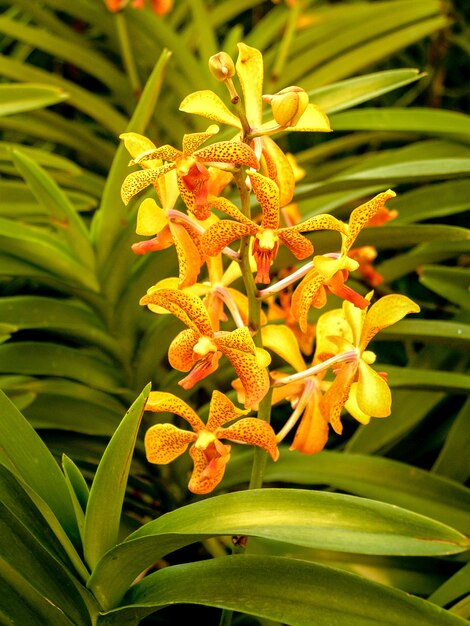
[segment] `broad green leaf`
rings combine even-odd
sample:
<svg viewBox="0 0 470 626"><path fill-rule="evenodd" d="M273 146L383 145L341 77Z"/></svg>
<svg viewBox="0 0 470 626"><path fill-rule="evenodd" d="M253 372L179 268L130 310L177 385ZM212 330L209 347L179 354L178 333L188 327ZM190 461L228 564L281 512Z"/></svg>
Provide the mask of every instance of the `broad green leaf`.
<svg viewBox="0 0 470 626"><path fill-rule="evenodd" d="M470 393L470 377L465 374L454 372L423 369L419 369L411 367L400 367L388 365L380 365L380 371L385 371L388 375L388 380L391 387L422 389L434 391L443 391L457 393Z"/></svg>
<svg viewBox="0 0 470 626"><path fill-rule="evenodd" d="M115 546L117 541L123 502L133 452L146 400L150 389L149 384L136 400L123 419L108 445L98 467L91 487L86 510L83 537L84 555L88 564L93 568L106 551Z"/></svg>
<svg viewBox="0 0 470 626"><path fill-rule="evenodd" d="M88 486L84 478L79 469L71 459L67 455L63 455L62 460L62 466L66 482L74 508L76 519L82 541L83 541L83 532L85 516L85 512L89 494Z"/></svg>
<svg viewBox="0 0 470 626"><path fill-rule="evenodd" d="M334 115L330 119L332 127L337 131L354 130L366 130L370 131L379 130L417 132L434 135L440 135L449 134L458 137L470 135L470 117L462 113L421 107L415 107L408 109L396 108L364 108L360 110L346 112Z"/></svg>
<svg viewBox="0 0 470 626"><path fill-rule="evenodd" d="M24 341L16 343L8 343L0 346L0 373L27 374L45 376L55 376L69 378L88 385L94 388L114 392L118 392L123 383L120 370L101 358L93 356L82 350L56 343L44 342Z"/></svg>
<svg viewBox="0 0 470 626"><path fill-rule="evenodd" d="M0 117L8 115L17 114L25 111L29 111L59 103L67 99L67 94L59 88L41 84L24 84L20 85L12 84L2 84L0 87Z"/></svg>
<svg viewBox="0 0 470 626"><path fill-rule="evenodd" d="M284 450L277 463L269 463L266 469L265 482L275 482L279 481L304 485L326 485L361 496L399 506L451 525L467 534L470 529L470 490L459 483L404 463L372 455L347 453L325 450L316 455L301 455ZM244 453L236 456L232 461L221 486L228 488L243 481L248 481L251 468L252 454Z"/></svg>
<svg viewBox="0 0 470 626"><path fill-rule="evenodd" d="M420 270L419 275L419 281L429 289L446 299L470 312L470 278L468 268L455 268L443 266L424 265Z"/></svg>
<svg viewBox="0 0 470 626"><path fill-rule="evenodd" d="M87 230L81 218L65 195L51 177L47 174L45 170L19 150L14 150L12 155L15 165L26 182L39 203L50 216L52 225L67 243L70 250L74 257L80 261L88 270L93 271L94 267L94 255Z"/></svg>
<svg viewBox="0 0 470 626"><path fill-rule="evenodd" d="M358 576L301 560L278 557L263 557L241 555L223 557L207 561L164 568L134 585L125 598L123 607L100 618L98 626L117 626L123 622L133 626L143 617L160 608L177 603L201 604L234 610L296 626L342 626L368 626L375 624L394 626L404 623L420 626L464 626L465 621L424 600L378 584L369 582Z"/></svg>
<svg viewBox="0 0 470 626"><path fill-rule="evenodd" d="M470 325L462 322L454 321L411 319L406 319L399 322L393 326L385 329L380 332L378 339L383 340L401 340L424 341L427 343L438 343L447 345L457 349L468 350L470 341Z"/></svg>
<svg viewBox="0 0 470 626"><path fill-rule="evenodd" d="M468 547L466 539L456 531L431 520L386 504L345 495L292 489L264 489L237 492L214 497L179 509L150 522L128 537L126 541L107 553L96 567L88 585L103 606L109 608L115 606L134 578L154 561L174 550L202 539L220 535L252 535L311 547L368 554L432 555L464 550Z"/></svg>
<svg viewBox="0 0 470 626"><path fill-rule="evenodd" d="M55 174L65 173L75 176L79 176L83 170L76 164L67 158L44 149L29 146L18 143L1 141L0 144L0 161L11 162L13 153L17 150L21 151L25 155L38 164L50 170ZM10 173L9 166L2 164L2 170ZM13 175L17 175L16 167Z"/></svg>
<svg viewBox="0 0 470 626"><path fill-rule="evenodd" d="M2 416L0 423L0 438L2 445L0 452L0 460L10 471L16 475L34 490L49 506L72 540L76 540L78 536L78 531L73 507L64 478L53 456L27 421L8 399L0 389L0 412Z"/></svg>
<svg viewBox="0 0 470 626"><path fill-rule="evenodd" d="M470 445L470 399L467 399L454 421L447 436L443 447L433 466L432 470L436 473L464 483L470 477L470 469L467 457L467 453Z"/></svg>
<svg viewBox="0 0 470 626"><path fill-rule="evenodd" d="M469 196L470 192L470 180L453 180L420 187L399 195L388 203L389 208L397 210L399 215L393 220L397 224L403 224L452 215L468 210L470 206Z"/></svg>
<svg viewBox="0 0 470 626"><path fill-rule="evenodd" d="M82 288L84 287L93 291L98 291L99 287L95 275L89 271L68 252L60 238L44 229L37 228L12 220L0 218L0 246L3 253L7 253L17 258L24 259L58 278L65 279Z"/></svg>
<svg viewBox="0 0 470 626"><path fill-rule="evenodd" d="M309 94L310 100L330 115L370 100L390 91L404 86L421 79L423 75L416 69L402 69L398 70L387 70L345 80L320 88L311 90ZM330 119L333 130L341 130L335 124L339 116L333 115ZM369 132L373 127L366 127Z"/></svg>

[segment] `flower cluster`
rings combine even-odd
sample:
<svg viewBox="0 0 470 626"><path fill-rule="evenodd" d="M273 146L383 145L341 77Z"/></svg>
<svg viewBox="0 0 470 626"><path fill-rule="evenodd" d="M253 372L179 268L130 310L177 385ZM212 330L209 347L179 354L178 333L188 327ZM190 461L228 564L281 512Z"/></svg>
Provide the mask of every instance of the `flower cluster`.
<svg viewBox="0 0 470 626"><path fill-rule="evenodd" d="M144 254L175 246L180 275L152 286L139 302L156 314L170 313L186 326L174 337L168 351L169 366L186 374L178 383L186 391L213 373L224 359L230 364L241 410L221 391L213 391L206 425L188 404L175 395L162 391L151 392L146 409L155 412L170 412L183 418L193 430L181 429L169 423L153 425L144 437L148 460L153 463L169 463L189 447L194 466L188 489L199 494L211 492L221 482L231 450L222 440L256 446L278 460L278 443L297 425L290 449L309 454L321 451L327 443L329 427L341 435L343 408L362 424L391 414L391 396L386 374L371 367L377 356L367 348L376 333L420 308L405 296L389 294L371 303L373 292L363 296L346 284L350 273L357 270L377 285L381 277L372 266L375 250L370 247L353 248L362 228L382 223L393 216L385 205L396 194L388 189L353 210L347 223L325 212L302 220L292 199L300 170L271 137L280 132L330 132L327 115L309 101L308 94L299 86L286 87L275 94L263 94L263 60L260 51L240 43L236 64L225 52L213 56L208 64L215 78L227 86L229 105L209 89L187 95L180 107L181 111L206 117L213 123L206 131L184 135L181 149L168 145L157 146L148 138L132 132L121 136L132 158L130 165L140 167L125 178L121 191L124 204L146 191L138 210L137 234L150 237L133 245L135 253ZM276 435L268 420L272 403L289 402L293 412ZM325 255L314 254L316 231L331 231L338 242L337 249ZM331 294L344 300L342 308L327 310L312 327L311 308L322 309ZM216 141L221 125L232 127L234 134L230 140ZM281 246L285 249L282 256L291 255L288 267L277 267ZM282 369L269 370L272 353L285 364ZM245 417L249 411L259 412L256 416Z"/></svg>

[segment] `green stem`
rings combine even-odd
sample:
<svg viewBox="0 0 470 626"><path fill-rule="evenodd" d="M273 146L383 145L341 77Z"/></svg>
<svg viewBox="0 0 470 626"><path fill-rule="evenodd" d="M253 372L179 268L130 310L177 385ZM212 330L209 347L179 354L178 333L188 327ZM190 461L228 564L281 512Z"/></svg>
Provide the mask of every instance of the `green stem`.
<svg viewBox="0 0 470 626"><path fill-rule="evenodd" d="M138 96L141 92L141 86L131 46L125 18L122 12L117 12L115 15L118 37L124 66L130 82L133 92Z"/></svg>
<svg viewBox="0 0 470 626"><path fill-rule="evenodd" d="M292 43L296 30L298 18L300 14L301 6L301 2L297 2L290 8L284 33L278 49L277 56L270 75L270 83L273 87L278 82L284 68Z"/></svg>
<svg viewBox="0 0 470 626"><path fill-rule="evenodd" d="M262 487L268 454L261 448L255 447L252 470L249 486L249 489L258 489ZM269 423L271 414L272 388L270 389L264 398L260 401L258 412L258 418L263 420Z"/></svg>

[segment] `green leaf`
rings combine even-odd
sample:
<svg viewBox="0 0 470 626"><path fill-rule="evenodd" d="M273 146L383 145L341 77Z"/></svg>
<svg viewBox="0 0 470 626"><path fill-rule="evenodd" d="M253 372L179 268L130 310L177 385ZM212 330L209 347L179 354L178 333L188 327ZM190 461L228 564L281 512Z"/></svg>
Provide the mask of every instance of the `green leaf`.
<svg viewBox="0 0 470 626"><path fill-rule="evenodd" d="M467 459L467 454L470 444L470 397L462 407L454 421L448 434L442 449L432 468L434 472L452 479L464 483L470 476L470 468Z"/></svg>
<svg viewBox="0 0 470 626"><path fill-rule="evenodd" d="M0 462L27 484L46 502L71 538L75 540L78 538L78 531L73 507L64 478L55 460L49 450L26 420L0 389L0 392L0 439L2 443L0 450Z"/></svg>
<svg viewBox="0 0 470 626"><path fill-rule="evenodd" d="M401 69L399 70L390 70L368 74L337 82L322 88L314 89L309 92L310 101L313 102L330 115L337 112L357 105L370 100L393 90L421 79L424 75L416 69ZM330 119L333 130L341 130L337 125L337 115L333 115ZM368 132L373 129L371 127L367 127Z"/></svg>
<svg viewBox="0 0 470 626"><path fill-rule="evenodd" d="M427 343L437 343L451 346L455 349L468 350L470 346L470 324L466 324L462 322L437 320L410 319L401 321L391 327L382 330L377 338L379 340L402 340L423 341Z"/></svg>
<svg viewBox="0 0 470 626"><path fill-rule="evenodd" d="M202 562L168 567L150 575L135 585L125 598L123 607L100 618L98 626L117 626L124 623L134 626L138 620L159 608L177 603L201 604L238 611L296 626L341 626L368 626L375 624L394 626L404 623L420 626L464 626L465 621L426 601L363 579L359 576L305 561L280 557L264 557L241 555L224 557Z"/></svg>
<svg viewBox="0 0 470 626"><path fill-rule="evenodd" d="M116 604L137 575L157 559L176 549L205 538L221 535L251 535L311 547L368 554L432 555L465 550L468 546L467 539L455 531L431 520L386 504L345 495L292 489L261 489L221 495L173 511L146 525L128 537L126 541L107 553L98 564L89 582L89 587L104 607L111 608Z"/></svg>
<svg viewBox="0 0 470 626"><path fill-rule="evenodd" d="M50 176L36 163L18 150L14 150L12 154L15 165L42 207L50 216L52 224L64 238L73 256L80 261L89 270L94 270L94 254L87 230L81 218L66 196Z"/></svg>
<svg viewBox="0 0 470 626"><path fill-rule="evenodd" d="M423 369L419 369L410 367L400 367L388 365L380 365L381 371L387 372L390 386L393 387L442 391L457 393L470 393L470 379L469 375L453 372Z"/></svg>
<svg viewBox="0 0 470 626"><path fill-rule="evenodd" d="M463 565L459 571L451 577L430 595L429 601L433 602L439 606L444 606L450 604L459 598L470 592L470 562L465 565Z"/></svg>
<svg viewBox="0 0 470 626"><path fill-rule="evenodd" d="M470 290L469 272L467 268L456 268L441 266L424 265L420 270L419 275L419 281L429 289L446 299L470 312Z"/></svg>
<svg viewBox="0 0 470 626"><path fill-rule="evenodd" d="M79 469L75 464L65 453L62 458L62 466L66 482L74 508L80 535L83 541L83 532L85 516L85 512L89 494L88 486L84 478Z"/></svg>
<svg viewBox="0 0 470 626"><path fill-rule="evenodd" d="M133 452L145 404L150 388L150 383L133 404L122 421L109 443L97 469L90 491L86 511L83 535L84 553L87 563L93 568L106 551L115 546L117 541L123 502Z"/></svg>
<svg viewBox="0 0 470 626"><path fill-rule="evenodd" d="M372 131L376 130L399 131L418 132L433 135L442 135L447 134L454 135L459 138L470 134L470 117L462 113L419 107L414 107L409 109L396 107L397 108L366 108L356 111L351 111L334 115L330 118L331 126L337 131L363 130Z"/></svg>
<svg viewBox="0 0 470 626"><path fill-rule="evenodd" d="M37 109L59 103L67 99L67 94L59 88L46 85L29 83L20 85L12 84L4 84L0 85L0 117Z"/></svg>
<svg viewBox="0 0 470 626"><path fill-rule="evenodd" d="M265 476L266 483L279 481L304 485L326 485L364 497L393 504L451 525L464 533L470 533L470 490L459 483L404 463L373 455L347 453L325 450L315 456L295 455L285 451L276 464L268 463ZM243 481L248 481L251 466L252 454L245 453L237 455L231 462L231 470L224 479L222 487L228 488Z"/></svg>
<svg viewBox="0 0 470 626"><path fill-rule="evenodd" d="M400 194L386 205L398 211L398 216L393 220L397 224L403 224L452 215L468 210L470 206L469 196L470 192L470 180L454 180L425 186Z"/></svg>

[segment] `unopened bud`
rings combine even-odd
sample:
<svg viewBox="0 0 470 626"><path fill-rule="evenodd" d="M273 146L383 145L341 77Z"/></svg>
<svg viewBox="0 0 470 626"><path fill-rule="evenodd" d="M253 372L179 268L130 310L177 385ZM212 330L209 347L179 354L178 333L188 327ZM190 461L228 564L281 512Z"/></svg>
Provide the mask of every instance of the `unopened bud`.
<svg viewBox="0 0 470 626"><path fill-rule="evenodd" d="M226 52L220 52L210 57L209 62L209 69L216 79L220 81L224 81L233 77L235 73L235 67L232 59Z"/></svg>
<svg viewBox="0 0 470 626"><path fill-rule="evenodd" d="M281 126L295 126L305 111L309 102L308 94L302 88L295 86L290 86L273 95L263 95L263 100L271 104L274 120Z"/></svg>

